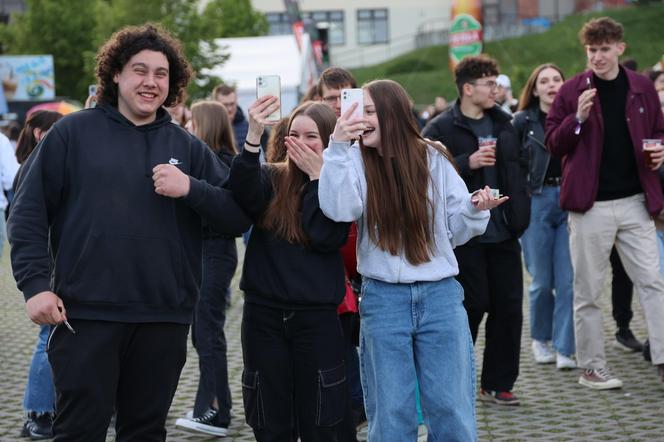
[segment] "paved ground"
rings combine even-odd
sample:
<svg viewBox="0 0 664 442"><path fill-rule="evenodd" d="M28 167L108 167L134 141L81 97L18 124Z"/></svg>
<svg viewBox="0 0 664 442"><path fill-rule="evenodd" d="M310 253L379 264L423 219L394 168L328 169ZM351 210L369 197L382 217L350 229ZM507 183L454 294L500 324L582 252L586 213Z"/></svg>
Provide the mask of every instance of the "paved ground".
<svg viewBox="0 0 664 442"><path fill-rule="evenodd" d="M592 392L576 383L579 374L576 370L565 372L557 371L553 365L535 365L531 355L527 326L524 326L521 361L521 373L514 391L522 400L521 407L503 407L477 402L477 416L480 440L489 441L664 441L664 385L657 381L655 370L638 355L625 353L614 347L612 339L607 338L607 354L610 365L626 384L620 391ZM39 328L27 321L21 296L15 288L6 254L0 263L0 441L20 440L18 434L23 421L22 399L27 369ZM237 276L233 283L233 303L228 312L227 329L230 384L234 402L234 418L226 441L254 441L250 428L244 422L240 381L242 366L239 330L241 318L242 298L237 286ZM198 378L196 353L191 347L168 420L168 441L203 441L211 439L182 432L174 428L174 421L192 407ZM641 311L637 311L632 325L638 337L645 338ZM609 314L605 314L606 337L612 337L613 329ZM477 365L481 367L482 335L477 350ZM111 429L108 440L113 440L113 433Z"/></svg>

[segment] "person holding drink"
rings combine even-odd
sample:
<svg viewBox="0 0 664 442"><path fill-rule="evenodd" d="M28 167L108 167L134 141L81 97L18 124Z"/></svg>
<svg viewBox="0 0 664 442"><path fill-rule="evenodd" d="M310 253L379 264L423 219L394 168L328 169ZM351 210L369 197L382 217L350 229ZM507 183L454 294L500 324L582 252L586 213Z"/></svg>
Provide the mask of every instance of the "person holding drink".
<svg viewBox="0 0 664 442"><path fill-rule="evenodd" d="M560 198L561 208L569 211L570 249L574 273L574 316L578 366L584 369L578 383L593 389L622 388L623 382L609 372L605 358L600 299L611 250L614 244L641 300L650 339L652 361L658 368L659 377L664 381L664 280L660 274L658 246L652 217L658 215L664 206L664 199L657 171L664 161L664 150L660 144L664 133L664 120L656 91L649 79L619 66L619 58L625 50L622 25L607 17L592 19L584 25L579 35L586 52L589 70L576 75L562 86L548 114L546 126L546 143L553 156L563 159L562 182ZM649 139L655 139L660 142L650 143Z"/></svg>

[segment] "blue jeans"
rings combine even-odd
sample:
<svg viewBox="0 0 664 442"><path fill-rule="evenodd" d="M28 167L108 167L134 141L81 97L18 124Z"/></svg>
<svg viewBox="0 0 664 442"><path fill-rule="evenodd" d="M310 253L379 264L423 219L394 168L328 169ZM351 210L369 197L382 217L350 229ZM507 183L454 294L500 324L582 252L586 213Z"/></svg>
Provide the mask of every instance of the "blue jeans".
<svg viewBox="0 0 664 442"><path fill-rule="evenodd" d="M571 263L567 220L568 216L567 212L562 210L559 203L560 187L544 186L541 195L532 195L530 225L521 238L526 267L533 279L529 288L530 302L530 326L532 338L541 341L552 341L554 349L559 353L568 356L575 354L575 346L573 312L573 271Z"/></svg>
<svg viewBox="0 0 664 442"><path fill-rule="evenodd" d="M24 396L24 409L28 412L33 411L38 413L49 412L53 412L55 403L55 389L53 381L53 377L46 350L47 343L51 327L48 325L41 325L38 339L32 359Z"/></svg>
<svg viewBox="0 0 664 442"><path fill-rule="evenodd" d="M473 348L466 311L463 306L463 290L454 277L435 282L420 282L409 284L394 284L364 277L360 307L361 320L360 345L361 376L365 400L365 408L369 424L368 442L400 442L417 440L416 381L419 382L424 423L428 427L428 441L472 441L477 440L475 414L475 372Z"/></svg>

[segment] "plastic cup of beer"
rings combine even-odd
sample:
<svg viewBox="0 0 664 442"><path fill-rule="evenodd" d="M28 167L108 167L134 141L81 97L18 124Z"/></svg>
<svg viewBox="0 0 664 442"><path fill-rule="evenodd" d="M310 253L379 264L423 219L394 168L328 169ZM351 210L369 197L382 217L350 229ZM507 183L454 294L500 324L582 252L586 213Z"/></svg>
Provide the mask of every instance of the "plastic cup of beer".
<svg viewBox="0 0 664 442"><path fill-rule="evenodd" d="M661 145L661 139L643 139L642 145L645 161L646 167L650 168L654 167L654 163L652 157L652 153L658 149Z"/></svg>

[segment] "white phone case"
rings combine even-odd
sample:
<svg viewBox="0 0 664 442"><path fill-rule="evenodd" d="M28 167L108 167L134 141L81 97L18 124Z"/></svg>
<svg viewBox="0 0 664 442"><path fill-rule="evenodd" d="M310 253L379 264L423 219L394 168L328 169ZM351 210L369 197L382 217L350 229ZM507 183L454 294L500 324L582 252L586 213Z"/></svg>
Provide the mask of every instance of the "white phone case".
<svg viewBox="0 0 664 442"><path fill-rule="evenodd" d="M360 88L353 88L351 89L343 89L341 92L341 114L344 115L353 103L359 103L357 107L354 111L351 118L354 119L363 119L363 90Z"/></svg>
<svg viewBox="0 0 664 442"><path fill-rule="evenodd" d="M256 91L257 99L267 95L276 96L281 103L280 84L280 77L277 75L265 75L263 76L258 76L256 80ZM267 117L268 120L273 121L279 121L281 118L281 109L279 109Z"/></svg>

